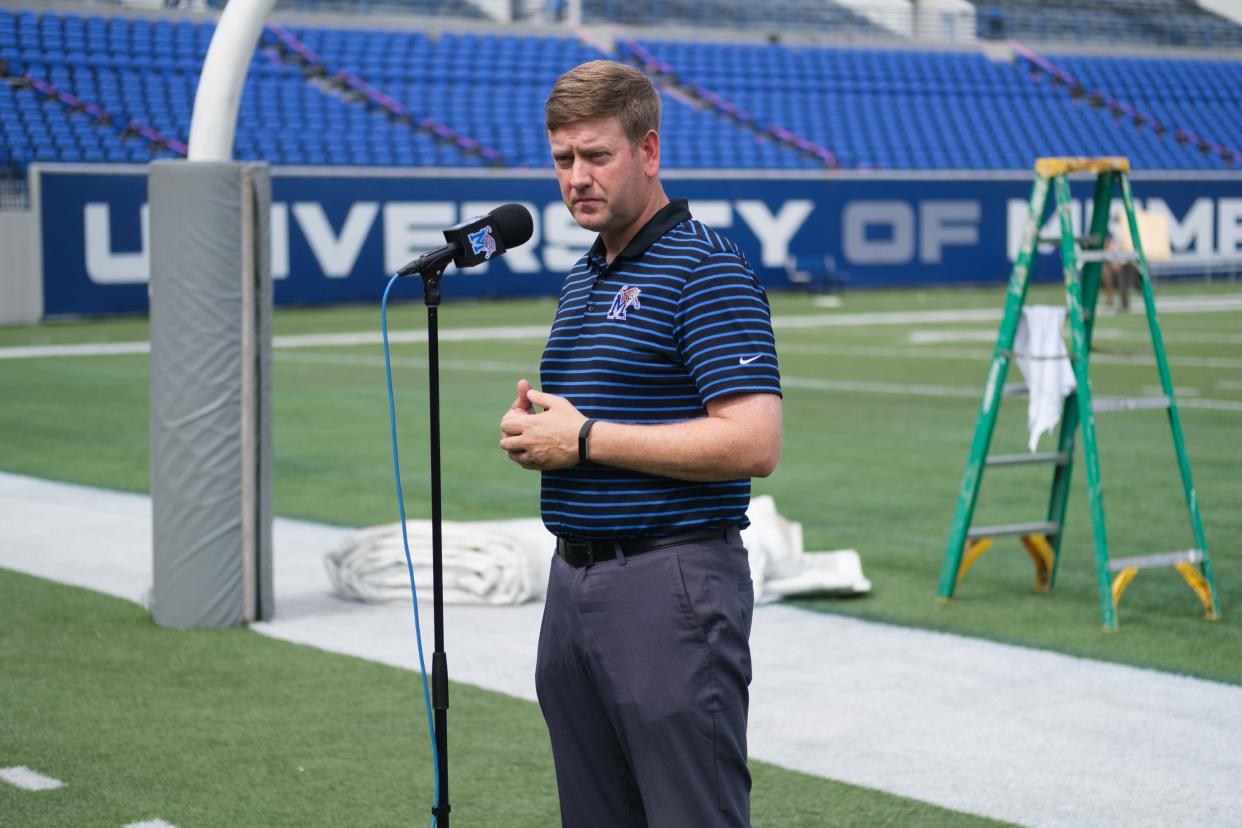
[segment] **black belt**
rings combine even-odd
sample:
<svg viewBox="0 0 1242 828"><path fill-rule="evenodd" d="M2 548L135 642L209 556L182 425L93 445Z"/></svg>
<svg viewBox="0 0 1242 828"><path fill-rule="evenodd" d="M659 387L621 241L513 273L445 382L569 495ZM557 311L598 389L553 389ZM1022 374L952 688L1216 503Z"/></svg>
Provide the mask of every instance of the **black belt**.
<svg viewBox="0 0 1242 828"><path fill-rule="evenodd" d="M557 554L573 567L586 567L617 558L619 549L622 555L631 556L675 545L736 537L738 531L736 527L692 530L665 536L659 536L607 539L588 539L564 537L557 537Z"/></svg>

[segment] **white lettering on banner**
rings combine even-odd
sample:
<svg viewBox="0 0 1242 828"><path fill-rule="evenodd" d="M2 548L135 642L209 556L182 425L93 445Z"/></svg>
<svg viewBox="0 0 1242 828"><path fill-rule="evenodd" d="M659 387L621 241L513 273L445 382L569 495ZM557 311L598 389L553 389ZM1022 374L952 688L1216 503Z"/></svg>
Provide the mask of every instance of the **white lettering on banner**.
<svg viewBox="0 0 1242 828"><path fill-rule="evenodd" d="M1195 199L1180 219L1163 198L1151 197L1145 200L1134 199L1135 208L1167 217L1170 246L1175 259L1183 256L1198 257L1216 255L1227 257L1242 253L1242 199L1224 198L1217 200L1207 197ZM1008 234L1007 254L1010 261L1015 261L1028 206L1025 201L1010 199L1008 203ZM1129 229L1124 217L1124 206L1116 196L1110 210L1110 232L1113 236L1128 235ZM1082 235L1082 229L1090 219L1091 204L1074 199L1071 203L1072 224L1076 235ZM1052 210L1040 236L1061 236L1057 212ZM1046 254L1055 252L1056 246L1052 244L1040 244L1039 251Z"/></svg>
<svg viewBox="0 0 1242 828"><path fill-rule="evenodd" d="M1015 262L1027 216L1028 202L1011 198L1008 202L1007 217L1007 257L1010 262ZM1052 209L1047 215L1047 219L1037 235L1041 238L1048 237L1060 239L1060 219L1056 209ZM1083 218L1083 202L1074 198L1070 203L1071 225L1075 236L1082 236ZM1057 245L1051 242L1038 244L1037 249L1040 254L1049 254L1057 251ZM1049 201L1054 203L1050 195Z"/></svg>
<svg viewBox="0 0 1242 828"><path fill-rule="evenodd" d="M1151 212L1167 216L1171 251L1192 253L1196 255L1207 255L1213 251L1213 205L1212 198L1197 198L1180 222L1164 200L1159 198L1148 198L1147 209Z"/></svg>
<svg viewBox="0 0 1242 828"><path fill-rule="evenodd" d="M441 246L445 243L442 231L456 222L457 204L449 201L430 202L388 202L383 207L384 259L385 272L390 275L396 273L399 269L425 251Z"/></svg>
<svg viewBox="0 0 1242 828"><path fill-rule="evenodd" d="M517 274L540 272L544 268L536 256L540 239L540 217L538 208L532 202L516 202L530 212L533 224L532 235L529 241L520 247L508 249L504 256L505 263L511 272ZM477 216L487 215L496 208L508 202L498 201L464 202L461 207L459 222ZM466 271L467 274L482 274L487 272L490 263L485 262Z"/></svg>
<svg viewBox="0 0 1242 828"><path fill-rule="evenodd" d="M920 243L920 258L923 263L937 264L943 261L943 248L947 245L976 246L979 241L979 223L981 216L981 204L977 201L962 201L928 200L919 203Z"/></svg>
<svg viewBox="0 0 1242 828"><path fill-rule="evenodd" d="M730 202L726 200L706 199L708 200L691 200L688 205L693 218L715 229L731 227L733 223L733 208Z"/></svg>
<svg viewBox="0 0 1242 828"><path fill-rule="evenodd" d="M1232 258L1238 255L1242 246L1242 199L1232 198L1223 198L1218 201L1217 208L1218 217L1217 252L1219 256Z"/></svg>
<svg viewBox="0 0 1242 828"><path fill-rule="evenodd" d="M292 212L308 244L324 275L330 278L341 278L349 276L353 270L359 254L379 210L377 202L356 202L351 206L339 236L335 234L320 202L298 202L293 205Z"/></svg>
<svg viewBox="0 0 1242 828"><path fill-rule="evenodd" d="M543 260L547 269L554 272L568 272L593 244L597 234L583 228L579 225L563 202L558 201L547 204L543 212L543 221L546 240L543 249Z"/></svg>
<svg viewBox="0 0 1242 828"><path fill-rule="evenodd" d="M843 249L847 261L853 264L905 264L912 260L914 252L915 217L913 209L905 201L855 201L848 204L843 213ZM888 238L867 239L867 227L888 227L890 232Z"/></svg>
<svg viewBox="0 0 1242 828"><path fill-rule="evenodd" d="M761 264L765 267L782 267L787 263L789 242L805 222L814 208L814 201L807 199L795 199L784 202L774 216L762 200L743 200L736 202L736 210L761 242Z"/></svg>
<svg viewBox="0 0 1242 828"><path fill-rule="evenodd" d="M112 250L111 237L111 204L92 202L84 206L84 223L86 270L89 279L98 284L123 284L148 282L149 276L149 214L148 205L144 203L140 209L140 228L141 248L135 252L116 253Z"/></svg>
<svg viewBox="0 0 1242 828"><path fill-rule="evenodd" d="M274 201L271 205L270 218L270 271L273 279L283 279L287 277L290 271L289 248L288 205Z"/></svg>

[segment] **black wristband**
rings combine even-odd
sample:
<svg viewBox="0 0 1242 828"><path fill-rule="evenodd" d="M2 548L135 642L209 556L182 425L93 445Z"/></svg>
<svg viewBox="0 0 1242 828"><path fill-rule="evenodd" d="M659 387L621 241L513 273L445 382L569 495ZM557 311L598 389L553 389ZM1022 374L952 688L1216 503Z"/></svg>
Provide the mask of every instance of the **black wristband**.
<svg viewBox="0 0 1242 828"><path fill-rule="evenodd" d="M588 443L588 435L591 429L598 420L589 417L583 424L580 429L578 437L579 464L590 463Z"/></svg>

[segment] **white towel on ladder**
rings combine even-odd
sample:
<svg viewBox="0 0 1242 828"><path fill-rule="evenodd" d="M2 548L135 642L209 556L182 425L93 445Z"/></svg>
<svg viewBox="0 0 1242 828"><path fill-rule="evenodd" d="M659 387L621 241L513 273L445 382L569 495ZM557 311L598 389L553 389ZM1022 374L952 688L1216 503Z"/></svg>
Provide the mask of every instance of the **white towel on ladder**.
<svg viewBox="0 0 1242 828"><path fill-rule="evenodd" d="M1028 422L1030 451L1035 452L1041 434L1052 431L1058 425L1065 398L1076 389L1075 379L1062 336L1066 310L1063 306L1025 306L1016 335L1014 349L1019 369L1024 377L1029 390Z"/></svg>

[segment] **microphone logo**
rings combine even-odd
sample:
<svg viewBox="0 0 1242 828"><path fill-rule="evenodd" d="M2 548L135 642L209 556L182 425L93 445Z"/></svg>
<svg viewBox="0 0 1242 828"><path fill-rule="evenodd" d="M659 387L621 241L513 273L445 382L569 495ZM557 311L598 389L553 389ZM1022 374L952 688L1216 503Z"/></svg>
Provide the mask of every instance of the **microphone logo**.
<svg viewBox="0 0 1242 828"><path fill-rule="evenodd" d="M474 233L469 233L467 237L472 249L472 253L476 254L483 254L483 259L488 261L497 251L497 247L496 242L492 235L492 229L490 225L484 227Z"/></svg>

